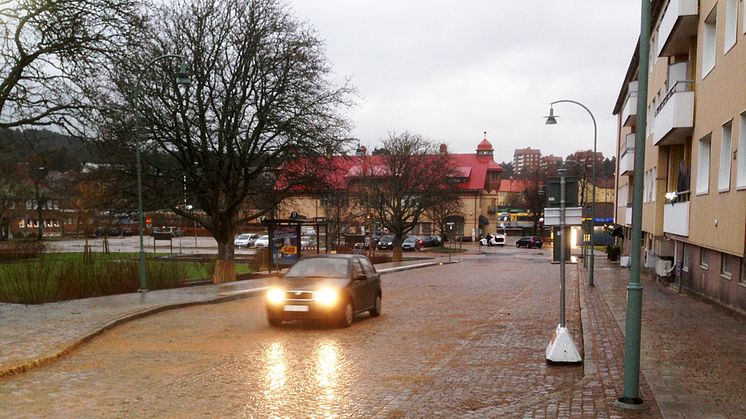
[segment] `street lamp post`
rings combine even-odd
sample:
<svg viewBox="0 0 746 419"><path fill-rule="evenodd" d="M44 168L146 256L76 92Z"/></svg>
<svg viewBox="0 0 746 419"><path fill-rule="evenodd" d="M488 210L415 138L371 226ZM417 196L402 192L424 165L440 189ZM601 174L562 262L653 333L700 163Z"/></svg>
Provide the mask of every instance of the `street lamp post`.
<svg viewBox="0 0 746 419"><path fill-rule="evenodd" d="M637 125L635 129L635 142L636 152L634 158L634 167L635 173L632 206L631 247L630 260L630 281L627 287L627 304L624 361L624 383L623 394L615 403L622 408L637 409L644 405L639 392L642 295L643 288L640 282L640 269L642 230L643 173L645 165L645 139L647 124L648 76L650 41L650 1L643 0L641 7L641 27L639 39L638 95L637 104Z"/></svg>
<svg viewBox="0 0 746 419"><path fill-rule="evenodd" d="M594 131L592 165L592 196L591 219L590 246L590 259L589 282L589 286L594 286L594 251L595 243L594 236L596 201L596 181L595 176L597 148L597 126L595 118L591 111L584 105L576 101L570 100L558 100L550 103L550 113L547 117L546 124L551 125L557 124L556 116L554 115L553 106L558 103L573 103L585 109L592 119Z"/></svg>
<svg viewBox="0 0 746 419"><path fill-rule="evenodd" d="M184 56L177 54L165 54L155 58L148 62L139 74L133 93L132 102L134 109L134 119L135 125L134 130L136 142L136 161L137 183L138 205L139 231L139 265L140 287L139 292L147 292L147 284L145 264L144 245L143 237L144 233L143 194L142 187L142 174L141 147L139 135L139 113L137 109L137 103L140 93L142 80L148 69L158 61L166 59L178 58L182 60L187 60ZM180 85L189 85L189 79L186 64L181 64L178 72L177 83Z"/></svg>

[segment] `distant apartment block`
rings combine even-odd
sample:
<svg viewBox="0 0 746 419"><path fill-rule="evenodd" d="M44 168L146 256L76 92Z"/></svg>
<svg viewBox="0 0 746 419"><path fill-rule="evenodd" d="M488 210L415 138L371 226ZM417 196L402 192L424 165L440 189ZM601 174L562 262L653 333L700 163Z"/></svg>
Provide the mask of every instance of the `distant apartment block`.
<svg viewBox="0 0 746 419"><path fill-rule="evenodd" d="M539 169L541 162L541 151L539 150L528 147L524 149L515 149L513 161L514 172L516 175L520 175L534 172Z"/></svg>
<svg viewBox="0 0 746 419"><path fill-rule="evenodd" d="M746 238L746 5L740 0L652 0L649 80L646 105L647 111L645 145L641 150L636 148L635 137L640 120L637 115L639 67L639 44L630 63L614 109L617 120L616 222L624 227L628 239L632 220L631 209L635 175L643 178L643 210L642 217L643 245L641 259L649 270L667 274L662 268L673 262L672 279L691 291L740 311L746 311L746 269L744 265ZM645 153L645 166L641 173L634 172L635 153ZM625 240L625 253L629 254L629 240Z"/></svg>

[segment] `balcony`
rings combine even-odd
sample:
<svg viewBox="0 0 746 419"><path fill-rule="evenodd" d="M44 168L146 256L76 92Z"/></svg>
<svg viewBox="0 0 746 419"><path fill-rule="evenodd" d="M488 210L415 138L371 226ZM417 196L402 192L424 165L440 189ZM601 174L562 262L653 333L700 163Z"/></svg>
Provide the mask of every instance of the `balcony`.
<svg viewBox="0 0 746 419"><path fill-rule="evenodd" d="M675 234L681 236L688 236L690 201L686 201L684 202L679 202L667 203L664 207L664 212L663 229L665 233Z"/></svg>
<svg viewBox="0 0 746 419"><path fill-rule="evenodd" d="M692 89L694 82L687 80L682 80L674 83L673 87L669 91L656 110L654 125L655 126L654 139L654 145L659 146L667 145L684 144L687 139L693 132L694 108L694 93Z"/></svg>
<svg viewBox="0 0 746 419"><path fill-rule="evenodd" d="M698 0L670 0L661 18L658 34L658 56L662 57L671 56L682 54L688 54L690 45L690 38L697 35L698 15Z"/></svg>
<svg viewBox="0 0 746 419"><path fill-rule="evenodd" d="M634 154L635 134L628 134L625 138L625 147L620 157L619 172L620 176L625 176L630 175L634 173Z"/></svg>
<svg viewBox="0 0 746 419"><path fill-rule="evenodd" d="M628 92L626 100L622 110L622 122L623 126L628 127L634 126L636 122L638 87L638 81L633 81L628 84Z"/></svg>

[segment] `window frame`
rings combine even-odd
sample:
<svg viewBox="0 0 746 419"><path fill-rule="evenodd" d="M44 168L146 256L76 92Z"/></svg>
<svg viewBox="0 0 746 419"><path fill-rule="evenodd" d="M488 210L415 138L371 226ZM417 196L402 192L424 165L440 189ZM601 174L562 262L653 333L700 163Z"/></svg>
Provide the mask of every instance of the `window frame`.
<svg viewBox="0 0 746 419"><path fill-rule="evenodd" d="M739 134L737 151L736 170L736 190L746 189L746 111L745 111L739 115ZM745 0L744 4L746 4Z"/></svg>
<svg viewBox="0 0 746 419"><path fill-rule="evenodd" d="M725 6L724 39L724 49L723 54L725 55L733 49L737 42L738 36L738 6L739 0L726 0Z"/></svg>
<svg viewBox="0 0 746 419"><path fill-rule="evenodd" d="M695 189L695 195L705 195L709 194L710 174L711 169L712 135L710 133L699 139L697 145L697 165ZM707 144L706 153L704 153L703 144ZM706 155L706 161L704 161L702 157ZM706 169L702 168L706 165Z"/></svg>
<svg viewBox="0 0 746 419"><path fill-rule="evenodd" d="M721 253L720 274L720 276L724 278L729 280L732 279L732 270L733 269L728 266L728 261L730 260L730 256L726 253Z"/></svg>
<svg viewBox="0 0 746 419"><path fill-rule="evenodd" d="M717 61L717 3L704 20L704 24L702 40L702 58L701 60L702 80L715 68Z"/></svg>
<svg viewBox="0 0 746 419"><path fill-rule="evenodd" d="M703 248L700 249L700 257L699 264L700 268L704 270L708 270L709 269L708 256L708 249L707 249L703 247Z"/></svg>
<svg viewBox="0 0 746 419"><path fill-rule="evenodd" d="M718 192L726 192L730 191L731 184L732 152L733 149L732 144L732 120L730 120L721 126L721 132L720 157L718 164Z"/></svg>

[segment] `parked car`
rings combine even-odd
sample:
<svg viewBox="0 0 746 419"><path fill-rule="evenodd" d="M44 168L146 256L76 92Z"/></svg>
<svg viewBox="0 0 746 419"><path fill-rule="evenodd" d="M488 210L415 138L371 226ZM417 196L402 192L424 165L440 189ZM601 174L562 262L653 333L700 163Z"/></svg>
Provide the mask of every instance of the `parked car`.
<svg viewBox="0 0 746 419"><path fill-rule="evenodd" d="M440 246L440 238L437 236L431 235L427 235L429 236L424 236L423 241L423 247L436 247Z"/></svg>
<svg viewBox="0 0 746 419"><path fill-rule="evenodd" d="M506 239L504 235L500 234L490 234L480 240L480 244L483 246L504 246Z"/></svg>
<svg viewBox="0 0 746 419"><path fill-rule="evenodd" d="M313 241L311 236L301 236L300 242L301 246L301 248L307 248L313 246L315 246L315 241L314 239Z"/></svg>
<svg viewBox="0 0 746 419"><path fill-rule="evenodd" d="M420 250L423 246L424 242L423 239L418 236L409 236L403 241L401 246L403 250L414 250L412 251Z"/></svg>
<svg viewBox="0 0 746 419"><path fill-rule="evenodd" d="M254 247L259 248L267 248L269 245L269 236L267 235L263 235L258 237L254 243Z"/></svg>
<svg viewBox="0 0 746 419"><path fill-rule="evenodd" d="M234 247L250 247L254 246L255 242L260 236L256 234L239 234L234 241Z"/></svg>
<svg viewBox="0 0 746 419"><path fill-rule="evenodd" d="M380 239L378 243L378 249L383 250L391 250L393 249L394 235L385 235L380 238Z"/></svg>
<svg viewBox="0 0 746 419"><path fill-rule="evenodd" d="M520 247L535 248L542 248L543 243L540 237L534 236L525 236L516 241L516 245L519 249Z"/></svg>
<svg viewBox="0 0 746 419"><path fill-rule="evenodd" d="M382 304L382 295L380 277L368 258L362 255L313 255L301 259L291 267L285 275L270 282L270 288L266 294L265 303L268 322L271 326L279 326L285 320L325 320L334 322L344 327L350 326L356 314L368 311L372 317L380 316Z"/></svg>

